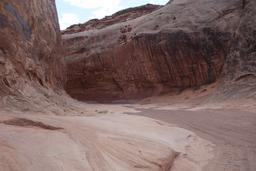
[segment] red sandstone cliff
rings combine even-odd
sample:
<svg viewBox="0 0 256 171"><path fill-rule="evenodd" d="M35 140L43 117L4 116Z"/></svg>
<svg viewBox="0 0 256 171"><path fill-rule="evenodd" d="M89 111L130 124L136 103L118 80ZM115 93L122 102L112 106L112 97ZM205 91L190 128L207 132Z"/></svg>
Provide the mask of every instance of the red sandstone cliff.
<svg viewBox="0 0 256 171"><path fill-rule="evenodd" d="M230 61L234 59L232 49L236 43L236 38L242 36L237 29L241 21L249 20L243 15L248 15L251 20L255 14L251 14L254 10L255 6L255 2L250 1L244 10L241 1L217 0L187 0L181 1L175 0L169 2L167 5L149 14L123 22L114 22L112 25L106 24L104 20L97 21L97 24L102 26L96 29L89 27L84 30L83 26L91 25L90 22L83 25L81 29L69 29L63 33L65 60L67 64L68 76L68 80L65 87L68 93L72 96L79 99L104 99L106 100L128 98L138 98L162 93L172 90L182 90L186 88L195 87L214 82L220 78L224 67L227 72ZM249 29L248 34L254 34L251 25ZM116 14L107 18L110 20L116 16ZM245 22L241 27L248 28ZM246 35L247 38L251 40L250 36Z"/></svg>
<svg viewBox="0 0 256 171"><path fill-rule="evenodd" d="M24 97L24 94L35 94L36 91L39 91L40 87L47 89L53 89L62 87L64 78L62 59L60 57L61 40L56 9L55 1L49 0L44 0L40 1L36 0L23 1L19 0L1 0L0 3L0 93L1 101L4 100L7 104L6 97L10 95ZM15 102L12 106L16 106Z"/></svg>

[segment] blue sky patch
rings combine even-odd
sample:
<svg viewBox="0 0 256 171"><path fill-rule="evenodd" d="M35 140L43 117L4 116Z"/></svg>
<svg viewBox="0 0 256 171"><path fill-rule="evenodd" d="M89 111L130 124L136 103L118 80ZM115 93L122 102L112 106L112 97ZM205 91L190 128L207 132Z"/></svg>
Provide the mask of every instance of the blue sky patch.
<svg viewBox="0 0 256 171"><path fill-rule="evenodd" d="M169 1L167 0L56 0L59 18L60 25L61 29L64 29L73 24L82 23L83 23L91 19L98 18L102 18L108 15L110 15L120 10L128 8L146 4L148 3L164 5Z"/></svg>

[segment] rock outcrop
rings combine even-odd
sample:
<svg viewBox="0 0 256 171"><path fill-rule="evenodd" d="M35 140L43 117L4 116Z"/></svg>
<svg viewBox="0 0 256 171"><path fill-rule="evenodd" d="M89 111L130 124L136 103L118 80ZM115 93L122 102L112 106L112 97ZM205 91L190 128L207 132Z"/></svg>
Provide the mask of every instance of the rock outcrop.
<svg viewBox="0 0 256 171"><path fill-rule="evenodd" d="M222 85L219 90L213 98L218 101L222 99L223 100L236 99L244 98L251 99L256 99L256 46L256 24L255 20L256 16L256 1L243 1L236 2L240 3L240 7L242 8L240 15L241 17L238 24L234 27L235 31L234 31L231 43L231 47L227 56L223 73L224 77L222 80Z"/></svg>
<svg viewBox="0 0 256 171"><path fill-rule="evenodd" d="M0 92L1 102L6 97L11 95L16 96L22 96L21 94L25 91L33 87L36 89L43 87L47 89L54 89L62 87L64 78L62 59L60 57L61 40L57 15L55 1L51 0L31 0L27 1L15 0L10 1L8 0L1 0L0 3Z"/></svg>
<svg viewBox="0 0 256 171"><path fill-rule="evenodd" d="M201 1L195 0L191 0L181 1L175 0L169 2L167 5L153 12L134 19L123 22L115 22L111 25L107 24L103 21L98 21L101 27L82 29L78 32L69 28L63 35L65 50L65 60L67 64L68 76L65 88L72 97L82 100L108 100L132 98L139 98L152 95L157 95L171 90L180 91L186 88L197 87L217 81L221 76L225 62L229 54L237 27L246 10L242 8L242 1L214 0ZM83 26L90 25L90 21Z"/></svg>

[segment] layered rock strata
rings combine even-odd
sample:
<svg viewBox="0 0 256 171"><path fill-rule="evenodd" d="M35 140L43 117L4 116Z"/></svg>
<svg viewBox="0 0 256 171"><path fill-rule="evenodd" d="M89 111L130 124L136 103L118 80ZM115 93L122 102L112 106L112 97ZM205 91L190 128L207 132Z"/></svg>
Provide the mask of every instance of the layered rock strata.
<svg viewBox="0 0 256 171"><path fill-rule="evenodd" d="M181 1L175 0L169 2L167 5L153 12L134 19L123 22L116 23L95 29L91 29L69 32L64 32L63 37L65 50L64 54L67 65L68 75L67 82L65 86L66 91L73 97L80 100L112 100L121 99L140 98L153 95L158 95L167 91L180 91L186 88L194 88L217 81L221 76L225 62L230 51L236 29L241 19L241 15L245 13L241 1L226 1L215 0L199 1L191 0ZM104 25L104 21L100 24Z"/></svg>
<svg viewBox="0 0 256 171"><path fill-rule="evenodd" d="M5 96L21 94L24 89L29 86L51 88L51 89L61 87L65 76L62 71L62 60L59 55L61 46L61 41L55 2L51 0L32 0L28 1L12 0L13 1L5 0L1 0L0 5L0 82L0 95L1 99Z"/></svg>

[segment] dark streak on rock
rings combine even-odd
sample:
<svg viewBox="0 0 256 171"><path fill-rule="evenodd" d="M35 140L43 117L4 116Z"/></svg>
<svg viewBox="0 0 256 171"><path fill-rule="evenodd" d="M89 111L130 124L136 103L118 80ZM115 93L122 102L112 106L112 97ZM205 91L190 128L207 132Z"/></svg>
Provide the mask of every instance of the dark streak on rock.
<svg viewBox="0 0 256 171"><path fill-rule="evenodd" d="M6 16L5 16L1 14L0 15L0 28L3 28L7 26L7 20Z"/></svg>
<svg viewBox="0 0 256 171"><path fill-rule="evenodd" d="M42 129L51 130L59 130L63 129L63 128L51 126L49 125L47 125L41 122L38 122L22 118L16 118L12 119L0 122L1 123L8 125L23 127L37 127Z"/></svg>
<svg viewBox="0 0 256 171"><path fill-rule="evenodd" d="M7 3L4 7L5 10L9 12L9 13L15 17L19 24L22 29L22 32L26 40L30 40L31 38L32 31L30 27L26 21L24 19L17 11L14 6L9 3Z"/></svg>

